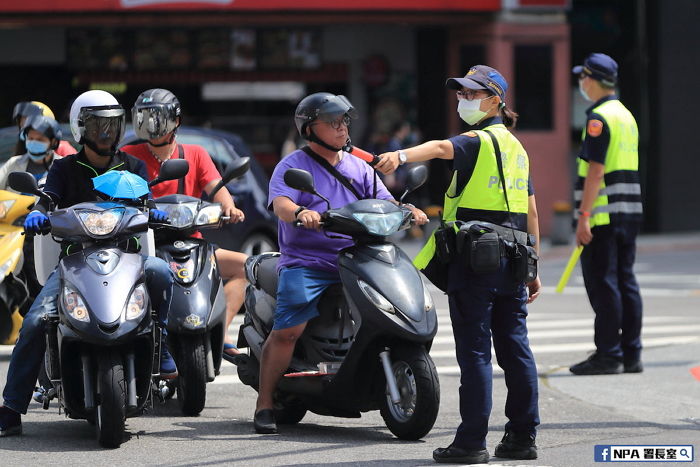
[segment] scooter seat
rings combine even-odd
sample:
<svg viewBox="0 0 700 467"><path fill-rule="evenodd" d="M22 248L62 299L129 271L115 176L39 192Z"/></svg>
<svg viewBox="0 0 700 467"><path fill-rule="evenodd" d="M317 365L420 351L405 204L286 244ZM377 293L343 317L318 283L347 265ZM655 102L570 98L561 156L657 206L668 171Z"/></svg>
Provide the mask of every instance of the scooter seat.
<svg viewBox="0 0 700 467"><path fill-rule="evenodd" d="M277 272L277 267L279 260L279 253L275 254L262 254L257 257L255 272L255 286L265 291L269 295L276 298L279 276Z"/></svg>

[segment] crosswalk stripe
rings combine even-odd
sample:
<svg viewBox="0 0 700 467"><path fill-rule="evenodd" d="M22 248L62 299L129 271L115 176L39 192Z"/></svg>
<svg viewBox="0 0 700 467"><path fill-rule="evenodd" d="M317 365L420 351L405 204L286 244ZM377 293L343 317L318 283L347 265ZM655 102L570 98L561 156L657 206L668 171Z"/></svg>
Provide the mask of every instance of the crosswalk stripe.
<svg viewBox="0 0 700 467"><path fill-rule="evenodd" d="M592 312L590 317L586 318L560 319L553 319L545 320L533 319L535 314L529 315L527 321L529 330L542 329L567 328L583 326L592 326L594 318ZM663 324L677 322L687 322L689 318L676 316L651 316L643 318L643 327L652 323L661 323ZM444 329L439 328L446 325L450 330L451 322L448 316L438 317L439 333Z"/></svg>
<svg viewBox="0 0 700 467"><path fill-rule="evenodd" d="M574 343L548 344L540 344L530 345L531 349L535 355L546 353L560 353L576 351L583 351L594 350L594 346L593 342L576 342ZM689 336L678 336L642 339L642 347L647 348L676 344L685 344L700 341L700 336L695 335ZM454 349L444 350L431 350L430 354L433 359L439 358L454 357Z"/></svg>
<svg viewBox="0 0 700 467"><path fill-rule="evenodd" d="M680 289L643 287L645 288L641 288L641 295L651 297L687 297L700 295L700 289ZM586 296L586 291L584 287L576 286L567 286L561 295L565 295ZM545 295L556 294L554 286L543 286L540 292Z"/></svg>
<svg viewBox="0 0 700 467"><path fill-rule="evenodd" d="M594 332L591 320L590 326L586 328L576 329L566 329L533 331L531 327L528 333L529 340L548 338L583 337L588 337L593 336ZM686 333L696 331L700 331L700 325L679 325L657 326L642 326L642 335L655 334L680 333ZM433 345L454 344L454 339L450 331L449 335L439 335L433 341Z"/></svg>

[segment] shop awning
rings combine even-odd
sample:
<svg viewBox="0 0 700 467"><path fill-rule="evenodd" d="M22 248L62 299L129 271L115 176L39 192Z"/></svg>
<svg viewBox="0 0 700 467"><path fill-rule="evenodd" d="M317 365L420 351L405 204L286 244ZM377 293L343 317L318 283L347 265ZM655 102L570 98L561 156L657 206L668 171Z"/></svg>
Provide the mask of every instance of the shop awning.
<svg viewBox="0 0 700 467"><path fill-rule="evenodd" d="M237 11L368 11L497 11L502 8L502 0L359 0L339 1L317 0L60 0L24 0L0 2L0 12L11 13L52 12L74 12L79 11L88 12L107 11L111 12L195 10L206 11L214 10ZM549 6L553 0L525 0L529 3L541 3ZM560 3L566 3L566 0L554 0Z"/></svg>

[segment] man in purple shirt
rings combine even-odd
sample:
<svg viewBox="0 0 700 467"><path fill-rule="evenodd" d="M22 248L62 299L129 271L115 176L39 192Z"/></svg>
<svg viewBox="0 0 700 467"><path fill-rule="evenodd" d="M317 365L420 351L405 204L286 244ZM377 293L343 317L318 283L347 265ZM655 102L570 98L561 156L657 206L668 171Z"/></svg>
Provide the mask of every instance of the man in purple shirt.
<svg viewBox="0 0 700 467"><path fill-rule="evenodd" d="M304 169L312 174L317 191L328 198L332 208L339 208L359 199L375 198L375 184L377 199L394 200L384 185L365 162L342 150L349 142L349 121L356 116L355 109L345 97L326 93L315 93L306 97L298 104L295 114L295 121L298 133L308 141L309 145L286 156L276 167L270 182L268 204L279 218L279 242L281 254L279 265L279 279L273 329L264 345L261 359L260 384L254 419L255 430L259 433L273 433L277 431L273 410L273 394L278 381L290 363L297 338L301 335L308 321L318 315L317 306L319 299L328 286L340 282L336 261L340 250L352 245L352 240L329 238L320 230L321 213L327 209L326 202L316 196L290 188L283 182L284 173L291 168ZM341 182L323 165L324 161L334 167L340 175L348 180L352 190ZM418 225L427 222L427 215L410 205ZM291 224L298 219L305 228L297 228Z"/></svg>

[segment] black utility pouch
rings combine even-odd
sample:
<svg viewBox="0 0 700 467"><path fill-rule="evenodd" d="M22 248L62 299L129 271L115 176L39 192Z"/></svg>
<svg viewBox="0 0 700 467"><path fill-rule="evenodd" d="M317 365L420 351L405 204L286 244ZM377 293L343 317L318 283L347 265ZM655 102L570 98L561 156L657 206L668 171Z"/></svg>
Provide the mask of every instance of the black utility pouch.
<svg viewBox="0 0 700 467"><path fill-rule="evenodd" d="M501 251L500 240L497 232L485 229L477 225L471 225L469 228L460 230L457 237L458 248L466 264L468 270L474 273L483 274L497 272L500 266Z"/></svg>
<svg viewBox="0 0 700 467"><path fill-rule="evenodd" d="M514 243L512 251L510 255L510 264L513 277L516 282L527 282L528 272L528 247L522 244Z"/></svg>
<svg viewBox="0 0 700 467"><path fill-rule="evenodd" d="M449 225L442 225L435 230L434 236L436 244L436 258L443 264L448 264L456 252L456 233L453 226Z"/></svg>

